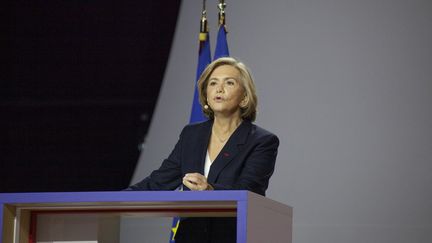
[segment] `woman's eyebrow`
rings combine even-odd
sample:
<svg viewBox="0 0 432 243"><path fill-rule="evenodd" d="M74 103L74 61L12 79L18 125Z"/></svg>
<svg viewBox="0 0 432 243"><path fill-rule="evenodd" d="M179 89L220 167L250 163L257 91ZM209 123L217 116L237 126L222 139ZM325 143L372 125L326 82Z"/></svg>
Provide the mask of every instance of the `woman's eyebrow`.
<svg viewBox="0 0 432 243"><path fill-rule="evenodd" d="M226 80L231 79L237 80L237 78L236 77L229 76L221 78L222 80ZM208 79L210 80L208 81L214 80L218 80L220 79L216 77L212 77Z"/></svg>

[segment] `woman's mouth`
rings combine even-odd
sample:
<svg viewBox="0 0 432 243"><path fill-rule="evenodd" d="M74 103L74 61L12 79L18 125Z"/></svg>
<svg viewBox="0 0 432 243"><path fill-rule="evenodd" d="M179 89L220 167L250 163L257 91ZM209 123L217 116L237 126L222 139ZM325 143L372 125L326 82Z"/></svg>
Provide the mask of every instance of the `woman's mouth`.
<svg viewBox="0 0 432 243"><path fill-rule="evenodd" d="M216 101L223 101L224 100L223 97L219 96L217 96L213 99Z"/></svg>

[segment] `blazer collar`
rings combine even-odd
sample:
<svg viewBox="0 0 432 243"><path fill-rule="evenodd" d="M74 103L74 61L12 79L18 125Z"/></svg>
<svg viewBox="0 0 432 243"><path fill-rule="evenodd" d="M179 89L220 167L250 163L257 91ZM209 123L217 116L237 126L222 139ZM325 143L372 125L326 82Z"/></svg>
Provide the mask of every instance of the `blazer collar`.
<svg viewBox="0 0 432 243"><path fill-rule="evenodd" d="M241 145L246 144L248 136L250 132L252 125L250 121L244 120L240 125L234 132L230 137L227 142L224 146L221 151L213 162L207 179L209 183L214 183L217 179L220 173L225 166L232 161L232 160L241 150ZM209 130L207 136L207 140L205 146L204 153L202 159L202 170L204 170L205 157L206 155L210 137L211 133L211 129L213 124L213 120L209 126Z"/></svg>

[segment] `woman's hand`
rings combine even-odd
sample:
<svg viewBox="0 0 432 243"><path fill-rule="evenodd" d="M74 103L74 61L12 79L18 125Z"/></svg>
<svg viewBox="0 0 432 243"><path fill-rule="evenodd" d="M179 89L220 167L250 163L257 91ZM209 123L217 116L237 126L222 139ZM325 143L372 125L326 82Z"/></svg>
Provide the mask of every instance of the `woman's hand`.
<svg viewBox="0 0 432 243"><path fill-rule="evenodd" d="M202 191L205 190L213 190L213 188L209 183L208 185L206 177L198 173L187 173L183 178L183 184L189 188L189 189L194 190Z"/></svg>

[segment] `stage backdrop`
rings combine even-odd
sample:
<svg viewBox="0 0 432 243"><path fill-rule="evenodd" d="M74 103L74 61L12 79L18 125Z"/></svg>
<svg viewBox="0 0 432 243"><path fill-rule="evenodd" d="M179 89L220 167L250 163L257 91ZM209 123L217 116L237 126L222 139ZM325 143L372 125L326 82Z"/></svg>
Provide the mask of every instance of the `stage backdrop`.
<svg viewBox="0 0 432 243"><path fill-rule="evenodd" d="M282 0L269 1L248 0L228 0L227 17L228 39L232 56L241 58L251 69L255 77L260 99L257 123L278 135L281 141L276 169L268 191L269 197L294 207L294 243L362 243L366 242L395 243L432 243L432 11L432 2L428 0ZM157 168L173 147L183 126L188 123L192 99L197 56L197 38L201 6L199 1L183 1L170 59L146 143L133 179L135 183ZM216 1L207 1L212 38L216 37L217 25ZM161 233L161 242L166 242L170 232ZM165 228L169 229L169 219Z"/></svg>

